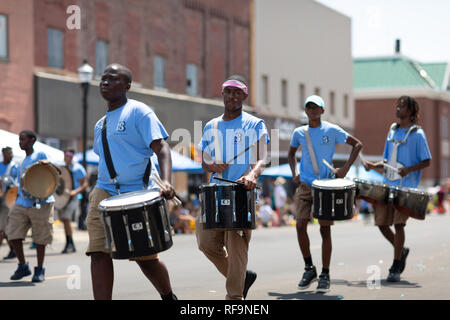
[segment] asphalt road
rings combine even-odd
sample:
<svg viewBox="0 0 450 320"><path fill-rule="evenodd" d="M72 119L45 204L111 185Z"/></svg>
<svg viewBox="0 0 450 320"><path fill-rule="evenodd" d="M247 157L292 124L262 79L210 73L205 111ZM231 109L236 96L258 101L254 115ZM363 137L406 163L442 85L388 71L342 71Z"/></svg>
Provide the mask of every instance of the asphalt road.
<svg viewBox="0 0 450 320"><path fill-rule="evenodd" d="M247 300L435 300L450 300L450 213L440 214L432 213L423 221L409 219L406 229L406 244L411 250L400 282L392 284L385 281L393 258L393 249L373 224L367 224L362 220L335 223L332 228L333 250L330 272L331 276L331 291L326 294L315 294L315 284L307 291L299 292L296 286L302 275L304 265L296 239L295 227L267 228L254 230L250 244L248 268L258 272L258 277L248 294ZM0 260L0 300L7 300L55 300L92 300L92 291L90 273L90 259L84 255L88 239L86 231L76 231L74 236L78 250L75 254L61 255L64 244L64 232L61 225L54 225L55 241L48 249L45 261L46 282L33 284L30 276L18 281L8 280L18 265L16 260ZM223 300L225 295L225 280L197 248L195 235L178 235L173 236L174 246L167 251L160 253L160 257L168 267L173 288L179 299L202 300ZM124 300L160 300L159 295L134 262L115 260L115 278L113 299ZM318 225L314 224L309 227L312 255L315 266L321 270L321 240ZM36 264L36 250L29 249L30 239L26 240L25 247L26 258L32 269ZM4 244L0 249L0 256L5 256L9 250Z"/></svg>

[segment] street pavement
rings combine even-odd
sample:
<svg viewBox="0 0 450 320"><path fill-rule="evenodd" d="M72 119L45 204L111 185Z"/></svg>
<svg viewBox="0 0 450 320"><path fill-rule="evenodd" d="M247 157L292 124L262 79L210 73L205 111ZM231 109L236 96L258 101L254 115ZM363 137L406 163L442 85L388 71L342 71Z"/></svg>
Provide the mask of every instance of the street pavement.
<svg viewBox="0 0 450 320"><path fill-rule="evenodd" d="M295 227L261 228L254 230L250 244L248 268L257 272L258 276L248 295L247 300L450 300L450 238L449 234L450 214L431 213L424 221L409 219L406 228L406 245L411 250L400 283L389 283L385 281L393 258L393 248L382 236L371 220L368 225L363 219L335 223L332 228L333 250L330 272L331 278L331 290L326 294L315 294L316 283L305 291L297 291L297 285L303 272L304 264L297 242ZM0 300L89 300L93 299L90 273L90 259L84 254L88 241L87 231L80 231L75 228L74 238L78 252L71 254L61 254L65 241L62 224L54 224L54 243L48 247L44 264L46 269L46 282L32 284L30 276L18 281L9 280L17 266L17 260L0 260ZM178 234L173 236L174 246L167 251L160 253L160 257L167 266L170 274L173 290L181 300L222 300L225 296L225 279L203 255L198 249L195 234ZM160 300L160 296L141 272L136 263L125 260L114 260L115 278L113 300ZM313 224L308 227L313 261L320 273L321 267L321 242L319 225ZM27 238L24 245L26 258L32 269L36 266L36 251L28 248L32 239ZM0 257L6 256L9 249L4 244L0 249Z"/></svg>

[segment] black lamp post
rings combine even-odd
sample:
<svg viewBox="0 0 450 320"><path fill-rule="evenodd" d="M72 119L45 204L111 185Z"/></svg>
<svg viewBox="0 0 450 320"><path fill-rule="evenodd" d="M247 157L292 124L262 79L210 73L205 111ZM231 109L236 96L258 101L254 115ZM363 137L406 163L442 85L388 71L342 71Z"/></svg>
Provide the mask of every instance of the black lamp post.
<svg viewBox="0 0 450 320"><path fill-rule="evenodd" d="M82 66L78 70L78 78L80 82L81 86L83 90L83 126L82 130L83 156L83 160L82 164L85 169L87 164L86 161L87 139L87 113L88 107L87 100L90 83L93 77L93 68L88 64L86 59L85 59Z"/></svg>
<svg viewBox="0 0 450 320"><path fill-rule="evenodd" d="M78 70L78 78L80 82L83 93L83 117L82 134L83 154L83 158L82 163L83 167L87 170L86 152L87 150L87 116L88 106L87 102L89 86L91 81L93 77L93 68L88 64L86 59L84 59L83 64ZM79 219L78 227L82 230L86 230L85 222L87 203L87 197L86 192L83 192L83 197L81 205L81 213Z"/></svg>

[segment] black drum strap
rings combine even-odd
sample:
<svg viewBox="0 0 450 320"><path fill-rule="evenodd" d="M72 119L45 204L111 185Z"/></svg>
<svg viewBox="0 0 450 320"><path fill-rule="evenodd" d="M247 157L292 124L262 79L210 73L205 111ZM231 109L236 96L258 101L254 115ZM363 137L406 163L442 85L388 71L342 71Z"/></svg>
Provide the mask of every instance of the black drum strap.
<svg viewBox="0 0 450 320"><path fill-rule="evenodd" d="M115 184L117 192L120 194L120 188L118 182L116 178L118 176L115 170L112 160L106 133L107 128L106 123L106 115L105 115L102 127L102 143L105 160L111 179L111 181Z"/></svg>
<svg viewBox="0 0 450 320"><path fill-rule="evenodd" d="M149 158L148 163L144 174L143 181L145 190L148 187L150 174L151 172L151 167L152 163L151 162L151 158Z"/></svg>

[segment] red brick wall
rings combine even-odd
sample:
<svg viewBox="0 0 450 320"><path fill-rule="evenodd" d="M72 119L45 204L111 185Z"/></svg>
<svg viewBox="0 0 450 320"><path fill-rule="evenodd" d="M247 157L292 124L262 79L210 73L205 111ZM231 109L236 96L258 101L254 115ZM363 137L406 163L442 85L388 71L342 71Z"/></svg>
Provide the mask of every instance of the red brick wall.
<svg viewBox="0 0 450 320"><path fill-rule="evenodd" d="M355 99L355 136L362 141L364 145L363 152L366 155L371 155L382 156L387 135L391 124L397 120L396 115L395 104L397 99L371 99L365 100L359 99ZM423 171L422 179L432 180L433 181L440 176L440 145L441 141L440 134L440 118L443 108L449 108L449 103L425 98L416 98L420 108L419 117L419 125L424 129L432 156L432 161L430 166ZM443 107L439 108L440 104Z"/></svg>
<svg viewBox="0 0 450 320"><path fill-rule="evenodd" d="M32 14L33 10L33 5L31 1L25 0L2 0L0 3L0 13L8 16L9 61L0 61L0 129L18 133L22 130L26 129L30 129L34 130L33 82L32 72L33 68L33 18ZM15 39L20 39L20 41L15 41Z"/></svg>
<svg viewBox="0 0 450 320"><path fill-rule="evenodd" d="M250 70L250 15L250 0L108 0L60 0L35 0L35 65L47 67L47 27L53 27L64 31L65 69L75 73L83 58L87 57L90 64L95 67L95 43L98 38L109 42L109 62L125 63L132 71L134 80L141 83L143 87L153 88L153 63L155 54L166 58L166 85L169 91L179 93L186 93L186 63L192 63L197 65L199 95L207 97L220 97L220 85L227 76L234 73L242 74L249 82ZM65 12L70 4L80 5L82 18L81 30L68 31L64 25L68 16Z"/></svg>

